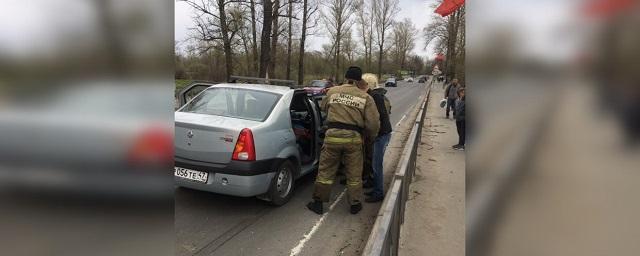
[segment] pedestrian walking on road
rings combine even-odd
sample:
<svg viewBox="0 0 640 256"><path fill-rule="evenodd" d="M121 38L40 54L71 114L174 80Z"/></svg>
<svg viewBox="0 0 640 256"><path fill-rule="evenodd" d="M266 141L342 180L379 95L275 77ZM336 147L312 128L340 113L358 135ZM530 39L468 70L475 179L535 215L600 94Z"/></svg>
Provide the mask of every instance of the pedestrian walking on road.
<svg viewBox="0 0 640 256"><path fill-rule="evenodd" d="M318 173L316 178L312 201L307 204L308 209L318 214L323 214L323 202L329 202L332 187L339 164L344 163L344 170L347 177L347 191L351 214L357 214L362 208L362 193L363 141L365 135L374 137L378 134L379 126L379 115L372 97L357 87L356 83L362 80L362 70L358 67L349 67L345 75L346 84L331 88L327 93L326 97L322 100L321 107L327 114L328 128L325 135L320 157Z"/></svg>
<svg viewBox="0 0 640 256"><path fill-rule="evenodd" d="M455 103L457 98L457 92L460 87L461 87L459 83L457 78L454 78L450 84L446 87L444 94L444 98L447 99L446 114L446 118L449 118L450 116L449 114L451 109L453 112L454 117L455 115Z"/></svg>
<svg viewBox="0 0 640 256"><path fill-rule="evenodd" d="M455 103L455 110L454 115L456 122L456 126L459 138L459 143L451 147L454 149L459 150L464 150L465 148L466 131L465 118L465 87L460 87L457 92L458 98Z"/></svg>
<svg viewBox="0 0 640 256"><path fill-rule="evenodd" d="M368 94L374 99L380 119L380 128L376 138L374 139L372 147L372 160L371 160L373 172L373 190L366 194L365 202L372 203L382 201L384 198L383 183L383 160L387 145L391 136L392 128L389 117L391 110L391 103L385 95L387 91L384 87L379 86L377 76L373 74L364 74L363 79L368 83Z"/></svg>

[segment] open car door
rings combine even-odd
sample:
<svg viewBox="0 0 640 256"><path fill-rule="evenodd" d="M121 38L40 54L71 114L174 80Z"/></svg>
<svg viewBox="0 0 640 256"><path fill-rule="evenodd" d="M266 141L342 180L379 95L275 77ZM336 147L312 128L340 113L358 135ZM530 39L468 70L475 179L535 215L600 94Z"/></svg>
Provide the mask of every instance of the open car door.
<svg viewBox="0 0 640 256"><path fill-rule="evenodd" d="M179 91L176 97L176 104L175 109L177 109L183 106L184 105L204 90L216 84L217 83L207 82L195 82L185 87L185 88Z"/></svg>
<svg viewBox="0 0 640 256"><path fill-rule="evenodd" d="M316 110L318 114L319 120L319 124L316 128L320 139L319 141L320 145L321 145L325 136L325 129L324 129L326 117L326 112L323 112L321 108L321 103L323 99L323 98L327 96L323 94L321 95L311 95L309 96L313 103L314 103L314 107Z"/></svg>

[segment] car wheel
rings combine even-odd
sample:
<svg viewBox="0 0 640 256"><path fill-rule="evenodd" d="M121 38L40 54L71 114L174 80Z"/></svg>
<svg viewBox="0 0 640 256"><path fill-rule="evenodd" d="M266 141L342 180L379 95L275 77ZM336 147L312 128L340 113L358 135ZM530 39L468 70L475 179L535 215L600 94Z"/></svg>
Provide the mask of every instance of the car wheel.
<svg viewBox="0 0 640 256"><path fill-rule="evenodd" d="M294 180L293 176L294 172L294 165L290 161L286 160L281 163L277 169L276 174L272 180L268 193L268 198L271 204L278 206L283 205L289 201L293 194Z"/></svg>

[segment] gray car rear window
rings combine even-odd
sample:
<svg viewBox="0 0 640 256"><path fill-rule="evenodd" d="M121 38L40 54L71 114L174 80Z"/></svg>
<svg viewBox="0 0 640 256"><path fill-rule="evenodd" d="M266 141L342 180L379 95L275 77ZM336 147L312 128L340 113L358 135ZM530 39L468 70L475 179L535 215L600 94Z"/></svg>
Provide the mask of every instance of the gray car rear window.
<svg viewBox="0 0 640 256"><path fill-rule="evenodd" d="M229 117L258 121L264 121L270 114L273 108L280 98L279 94L261 91L235 88L218 88L214 87L206 90L201 93L195 98L183 107L180 112L196 113Z"/></svg>

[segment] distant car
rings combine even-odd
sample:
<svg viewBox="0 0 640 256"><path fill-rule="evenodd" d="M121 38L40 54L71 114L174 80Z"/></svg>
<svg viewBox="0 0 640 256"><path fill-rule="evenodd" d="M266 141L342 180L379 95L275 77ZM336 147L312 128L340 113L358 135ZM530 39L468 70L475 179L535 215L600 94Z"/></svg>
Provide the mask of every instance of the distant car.
<svg viewBox="0 0 640 256"><path fill-rule="evenodd" d="M427 79L427 77L425 76L421 77L420 77L418 81L418 83L425 83Z"/></svg>
<svg viewBox="0 0 640 256"><path fill-rule="evenodd" d="M411 77L409 77L404 80L407 82L414 82L414 79Z"/></svg>
<svg viewBox="0 0 640 256"><path fill-rule="evenodd" d="M443 77L445 76L439 76L437 80L439 82L443 82L445 78Z"/></svg>
<svg viewBox="0 0 640 256"><path fill-rule="evenodd" d="M397 83L395 78L391 77L393 78L388 78L385 83L385 87L397 87Z"/></svg>
<svg viewBox="0 0 640 256"><path fill-rule="evenodd" d="M333 87L332 83L326 80L315 80L311 81L310 85L306 87L304 87L304 90L313 95L324 95L329 88Z"/></svg>
<svg viewBox="0 0 640 256"><path fill-rule="evenodd" d="M262 84L217 84L209 87L175 111L175 135L174 139L175 161L174 176L176 185L189 188L223 194L245 197L256 196L275 205L283 205L291 198L295 180L318 168L320 150L322 143L321 126L323 122L319 106L319 97L312 96L304 89L292 89L288 87Z"/></svg>

